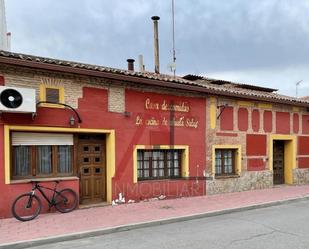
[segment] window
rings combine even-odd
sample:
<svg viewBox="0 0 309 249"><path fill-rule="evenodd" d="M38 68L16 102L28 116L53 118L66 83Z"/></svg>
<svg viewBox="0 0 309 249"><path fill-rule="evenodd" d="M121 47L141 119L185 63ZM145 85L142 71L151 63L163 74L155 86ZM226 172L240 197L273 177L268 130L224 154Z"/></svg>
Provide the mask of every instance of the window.
<svg viewBox="0 0 309 249"><path fill-rule="evenodd" d="M46 92L46 100L47 102L58 103L60 102L60 89L52 88L48 88L47 86L45 90Z"/></svg>
<svg viewBox="0 0 309 249"><path fill-rule="evenodd" d="M215 152L215 175L218 176L234 175L235 173L235 159L236 149L216 149Z"/></svg>
<svg viewBox="0 0 309 249"><path fill-rule="evenodd" d="M138 180L154 179L171 178L176 178L181 177L181 164L182 150L171 149L169 150L157 150L137 150L137 162Z"/></svg>
<svg viewBox="0 0 309 249"><path fill-rule="evenodd" d="M40 133L14 132L12 135L12 173L13 179L19 179L41 177L45 177L68 176L73 175L73 134L62 134Z"/></svg>
<svg viewBox="0 0 309 249"><path fill-rule="evenodd" d="M59 105L56 104L58 103L64 103L64 87L62 86L53 86L42 84L40 86L40 101L52 102L50 103L43 103L40 105L50 107L56 107L63 108L63 106ZM55 103L55 104L51 104L51 103Z"/></svg>
<svg viewBox="0 0 309 249"><path fill-rule="evenodd" d="M17 179L22 178L46 177L61 176L72 175L73 171L72 162L73 146L67 145L58 146L52 145L54 146L13 146L13 178Z"/></svg>

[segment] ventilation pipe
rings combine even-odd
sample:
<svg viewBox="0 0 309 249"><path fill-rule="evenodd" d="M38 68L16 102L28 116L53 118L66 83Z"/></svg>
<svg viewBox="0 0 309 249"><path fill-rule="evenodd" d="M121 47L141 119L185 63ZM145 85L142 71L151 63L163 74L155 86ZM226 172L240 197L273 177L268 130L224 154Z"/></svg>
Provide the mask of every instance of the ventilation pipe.
<svg viewBox="0 0 309 249"><path fill-rule="evenodd" d="M145 68L143 60L143 55L139 55L138 58L139 66L139 70L140 72L144 72L145 70Z"/></svg>
<svg viewBox="0 0 309 249"><path fill-rule="evenodd" d="M161 18L158 16L152 16L151 19L153 20L154 26L154 49L155 65L155 73L160 73L159 64L159 49L158 32L158 20Z"/></svg>
<svg viewBox="0 0 309 249"><path fill-rule="evenodd" d="M132 59L127 59L128 65L128 70L130 71L134 71L134 61L136 60Z"/></svg>
<svg viewBox="0 0 309 249"><path fill-rule="evenodd" d="M6 34L7 38L7 51L11 51L11 32L9 32Z"/></svg>

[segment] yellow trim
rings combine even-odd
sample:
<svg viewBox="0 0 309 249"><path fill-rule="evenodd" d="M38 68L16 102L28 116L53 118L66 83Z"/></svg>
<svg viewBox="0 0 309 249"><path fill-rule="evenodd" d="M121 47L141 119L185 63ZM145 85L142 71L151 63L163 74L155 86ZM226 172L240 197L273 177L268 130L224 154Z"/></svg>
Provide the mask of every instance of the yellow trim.
<svg viewBox="0 0 309 249"><path fill-rule="evenodd" d="M211 97L210 100L210 125L211 129L215 129L216 127L216 101L215 97Z"/></svg>
<svg viewBox="0 0 309 249"><path fill-rule="evenodd" d="M4 157L5 163L5 184L12 184L10 173L10 131L31 131L52 132L56 132L79 133L102 133L107 134L106 139L106 148L107 156L106 154L107 174L107 195L107 202L112 203L112 179L115 174L115 130L98 129L78 128L66 128L50 127L28 126L14 126L4 125L4 141L5 159Z"/></svg>
<svg viewBox="0 0 309 249"><path fill-rule="evenodd" d="M137 150L142 149L159 149L157 148L164 150L171 149L175 149L184 150L184 152L182 154L181 176L184 177L188 177L189 175L189 146L185 145L169 145L151 146L139 145L135 145L133 153L133 183L137 183L138 182L137 171Z"/></svg>
<svg viewBox="0 0 309 249"><path fill-rule="evenodd" d="M4 148L5 166L5 184L9 184L10 182L10 172L11 174L10 165L10 145L11 147L10 140L10 131L9 127L5 125L4 128Z"/></svg>
<svg viewBox="0 0 309 249"><path fill-rule="evenodd" d="M258 107L260 108L267 109L272 109L272 104L262 103L258 103Z"/></svg>
<svg viewBox="0 0 309 249"><path fill-rule="evenodd" d="M246 107L254 107L254 103L253 102L245 101L237 101L237 103L239 106Z"/></svg>
<svg viewBox="0 0 309 249"><path fill-rule="evenodd" d="M294 135L270 135L269 146L269 170L273 171L273 141L276 140L281 140L285 141L284 146L284 173L285 183L288 184L293 184L293 171L296 167L296 136Z"/></svg>
<svg viewBox="0 0 309 249"><path fill-rule="evenodd" d="M112 130L108 133L107 132L106 143L106 153L107 151L106 157L106 161L107 165L106 166L107 170L106 175L107 180L106 184L107 186L107 190L106 194L107 202L110 203L112 202L112 179L115 175L115 156L116 158L115 151L115 132L116 131Z"/></svg>
<svg viewBox="0 0 309 249"><path fill-rule="evenodd" d="M299 112L300 110L300 108L298 107L294 107L292 108L293 112Z"/></svg>
<svg viewBox="0 0 309 249"><path fill-rule="evenodd" d="M216 159L215 150L218 149L235 149L237 150L236 155L236 161L235 170L237 175L240 175L241 173L241 160L242 156L241 151L241 145L234 145L228 144L225 144L221 145L213 145L212 148L212 172L214 176L215 174L215 157Z"/></svg>
<svg viewBox="0 0 309 249"><path fill-rule="evenodd" d="M58 89L59 91L59 101L60 103L64 103L64 87L62 86L53 86L45 84L40 84L40 88L39 97L40 101L46 101L46 88ZM40 106L47 107L59 108L63 108L65 107L61 105L53 104L41 103Z"/></svg>

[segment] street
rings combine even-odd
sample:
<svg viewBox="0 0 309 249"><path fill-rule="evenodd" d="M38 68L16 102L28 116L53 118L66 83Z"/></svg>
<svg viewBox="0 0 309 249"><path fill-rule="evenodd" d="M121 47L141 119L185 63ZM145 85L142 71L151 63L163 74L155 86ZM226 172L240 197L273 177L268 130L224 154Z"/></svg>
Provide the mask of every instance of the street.
<svg viewBox="0 0 309 249"><path fill-rule="evenodd" d="M87 249L102 248L106 249L113 248L130 248L134 249L145 248L149 249L168 248L186 249L190 248L229 249L237 248L252 249L305 249L309 248L309 200L303 200L287 204L271 207L206 218L140 229L83 239L46 245L37 247L33 247L33 249L55 249L64 248Z"/></svg>

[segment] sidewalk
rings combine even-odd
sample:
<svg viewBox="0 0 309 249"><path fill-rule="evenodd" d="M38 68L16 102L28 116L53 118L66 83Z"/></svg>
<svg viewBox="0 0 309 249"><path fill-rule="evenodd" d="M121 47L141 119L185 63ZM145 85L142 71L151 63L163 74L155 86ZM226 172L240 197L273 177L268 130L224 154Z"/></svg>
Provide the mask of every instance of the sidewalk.
<svg viewBox="0 0 309 249"><path fill-rule="evenodd" d="M35 240L37 244L46 243L39 240L54 237L50 241L61 241L79 237L83 237L131 229L138 227L174 222L178 220L183 220L232 212L238 210L274 205L288 200L309 197L309 186L282 186L276 188L216 195L164 200L160 200L115 206L108 206L77 210L67 214L62 214L57 212L48 214L41 214L35 220L27 222L21 222L14 219L6 219L0 220L0 248L8 248L5 244L14 243L24 241L13 248L22 248L26 245L25 241Z"/></svg>

